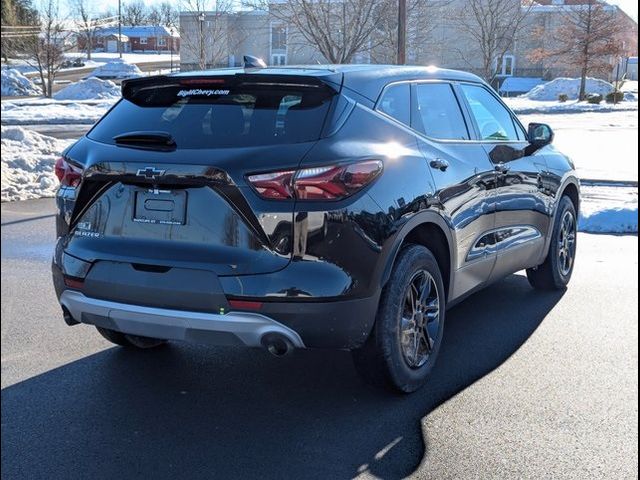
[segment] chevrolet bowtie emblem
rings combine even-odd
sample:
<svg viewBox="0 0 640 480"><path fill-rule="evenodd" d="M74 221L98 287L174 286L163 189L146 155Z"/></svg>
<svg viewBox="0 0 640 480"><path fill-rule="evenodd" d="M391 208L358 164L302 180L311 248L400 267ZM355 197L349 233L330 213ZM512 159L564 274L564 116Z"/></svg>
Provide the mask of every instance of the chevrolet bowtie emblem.
<svg viewBox="0 0 640 480"><path fill-rule="evenodd" d="M138 169L136 175L136 176L143 177L147 179L154 179L161 176L165 174L165 170L157 169L153 167L146 167L143 169Z"/></svg>

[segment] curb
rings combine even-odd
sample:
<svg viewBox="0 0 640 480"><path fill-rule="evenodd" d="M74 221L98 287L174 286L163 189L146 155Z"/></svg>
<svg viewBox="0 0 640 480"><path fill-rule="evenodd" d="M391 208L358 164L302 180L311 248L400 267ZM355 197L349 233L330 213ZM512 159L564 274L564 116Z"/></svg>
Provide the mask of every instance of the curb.
<svg viewBox="0 0 640 480"><path fill-rule="evenodd" d="M619 181L612 180L596 179L580 179L580 186L592 186L615 187L631 187L638 188L638 181L627 181L623 180Z"/></svg>

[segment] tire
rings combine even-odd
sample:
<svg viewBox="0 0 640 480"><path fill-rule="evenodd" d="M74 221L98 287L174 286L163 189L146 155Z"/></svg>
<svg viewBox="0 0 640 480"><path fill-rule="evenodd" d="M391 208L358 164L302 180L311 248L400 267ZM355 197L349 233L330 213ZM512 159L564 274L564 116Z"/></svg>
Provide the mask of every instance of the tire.
<svg viewBox="0 0 640 480"><path fill-rule="evenodd" d="M374 327L368 339L362 347L351 352L357 370L368 383L402 393L414 392L424 385L434 365L442 342L445 314L445 291L441 273L435 257L427 248L417 245L410 245L401 250L397 258L390 278L382 293ZM429 294L418 308L409 309L410 302L409 289L414 285L420 284L423 278L430 283ZM413 329L422 331L423 340L413 343L416 337L406 333ZM410 311L418 312L417 320L407 321ZM418 362L418 350L411 348L416 344L422 354ZM418 322L427 325L420 329Z"/></svg>
<svg viewBox="0 0 640 480"><path fill-rule="evenodd" d="M537 267L526 270L528 280L532 287L541 290L560 290L566 288L572 276L577 246L577 214L574 204L567 196L563 196L559 203L558 210L554 224L548 254L544 262ZM564 223L570 217L572 224L569 235L565 234ZM570 256L570 260L567 265L567 257L562 255L562 249L568 249L567 252Z"/></svg>
<svg viewBox="0 0 640 480"><path fill-rule="evenodd" d="M167 342L166 340L134 335L125 334L117 331L100 327L96 327L99 333L107 340L117 345L125 347L141 349L148 349L157 347L163 345Z"/></svg>

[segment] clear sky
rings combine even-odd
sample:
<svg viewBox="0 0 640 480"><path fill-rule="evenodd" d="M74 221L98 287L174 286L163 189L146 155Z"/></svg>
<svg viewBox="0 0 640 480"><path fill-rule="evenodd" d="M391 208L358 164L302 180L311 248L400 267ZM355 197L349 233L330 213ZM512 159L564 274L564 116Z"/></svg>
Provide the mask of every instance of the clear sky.
<svg viewBox="0 0 640 480"><path fill-rule="evenodd" d="M638 0L609 0L609 3L614 4L619 6L628 14L633 18L637 20L638 18Z"/></svg>
<svg viewBox="0 0 640 480"><path fill-rule="evenodd" d="M612 4L618 5L624 10L633 18L637 20L638 16L638 0L607 0ZM118 0L93 0L97 6L97 10L100 10L111 7L117 7ZM161 3L164 0L142 0L147 4ZM174 0L172 2L177 6L180 4ZM122 0L123 4L129 0ZM63 4L64 0L59 3ZM239 0L238 3L242 3Z"/></svg>

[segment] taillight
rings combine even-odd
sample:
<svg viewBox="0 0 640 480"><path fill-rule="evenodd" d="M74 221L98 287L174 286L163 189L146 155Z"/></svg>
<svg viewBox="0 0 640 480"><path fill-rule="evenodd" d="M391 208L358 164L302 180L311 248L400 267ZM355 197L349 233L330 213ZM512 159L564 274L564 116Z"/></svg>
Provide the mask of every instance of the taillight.
<svg viewBox="0 0 640 480"><path fill-rule="evenodd" d="M380 160L369 160L362 162L344 165L318 167L302 169L295 171L290 170L249 176L248 180L261 197L268 199L279 199L279 200L296 198L302 200L338 200L352 195L372 182L381 173L383 166Z"/></svg>
<svg viewBox="0 0 640 480"><path fill-rule="evenodd" d="M65 157L61 157L56 160L54 168L55 174L62 186L77 187L80 183L82 174L82 170L66 161Z"/></svg>
<svg viewBox="0 0 640 480"><path fill-rule="evenodd" d="M296 171L282 171L280 172L276 172L249 176L248 180L256 190L261 197L268 199L289 199L293 197L292 186L292 178L295 172Z"/></svg>

